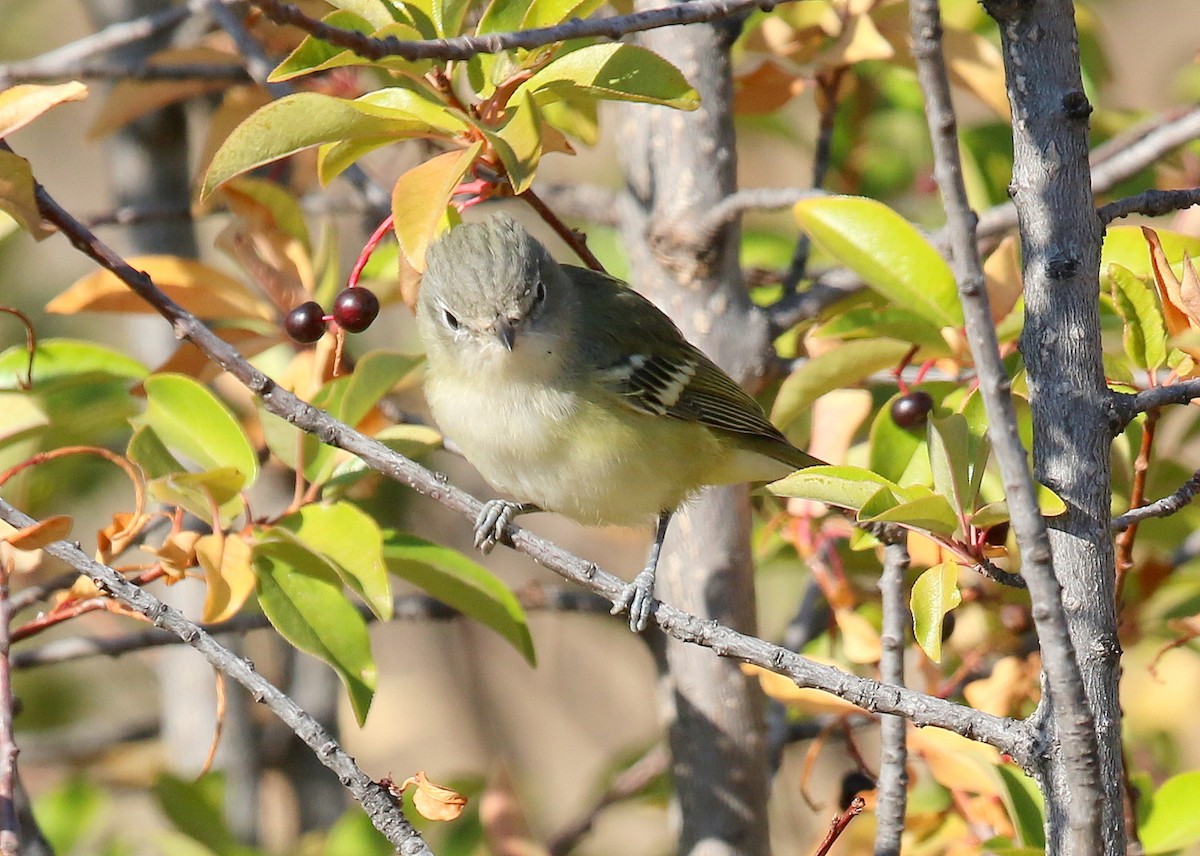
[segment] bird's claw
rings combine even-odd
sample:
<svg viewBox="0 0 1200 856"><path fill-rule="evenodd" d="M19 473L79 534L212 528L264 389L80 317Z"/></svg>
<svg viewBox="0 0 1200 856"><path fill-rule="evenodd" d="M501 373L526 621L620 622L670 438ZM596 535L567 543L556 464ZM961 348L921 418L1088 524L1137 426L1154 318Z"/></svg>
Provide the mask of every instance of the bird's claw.
<svg viewBox="0 0 1200 856"><path fill-rule="evenodd" d="M485 503L476 519L474 534L474 546L485 554L490 553L502 538L509 524L524 508L523 504L501 499L494 499Z"/></svg>
<svg viewBox="0 0 1200 856"><path fill-rule="evenodd" d="M611 614L615 615L628 611L630 629L636 633L642 632L647 626L655 602L654 598L655 572L654 568L647 567L640 571L633 581L629 583L618 597L611 610Z"/></svg>

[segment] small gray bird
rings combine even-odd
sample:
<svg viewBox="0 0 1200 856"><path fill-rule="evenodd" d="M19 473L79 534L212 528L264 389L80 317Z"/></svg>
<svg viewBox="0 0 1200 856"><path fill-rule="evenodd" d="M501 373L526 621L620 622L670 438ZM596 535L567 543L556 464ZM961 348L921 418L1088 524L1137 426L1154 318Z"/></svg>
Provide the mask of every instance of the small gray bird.
<svg viewBox="0 0 1200 856"><path fill-rule="evenodd" d="M657 519L656 535L645 566L614 606L614 613L628 608L633 631L644 630L652 607L655 568L671 515L685 500L705 486L772 480L821 462L792 445L768 420L756 401L684 337L667 316L625 284L604 274L559 263L517 222L502 214L482 223L457 226L430 247L416 311L428 358L425 392L436 423L492 486L520 501L488 501L476 522L475 545L489 553L516 514L537 510L553 511L590 525L638 525Z"/></svg>

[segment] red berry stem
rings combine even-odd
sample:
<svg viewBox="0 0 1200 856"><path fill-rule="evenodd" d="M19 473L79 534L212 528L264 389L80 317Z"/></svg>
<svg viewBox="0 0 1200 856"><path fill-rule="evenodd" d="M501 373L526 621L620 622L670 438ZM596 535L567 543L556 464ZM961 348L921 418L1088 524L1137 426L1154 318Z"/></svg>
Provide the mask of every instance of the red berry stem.
<svg viewBox="0 0 1200 856"><path fill-rule="evenodd" d="M365 244L352 269L347 281L348 287L356 287L361 276L362 272L374 251L385 235L393 229L393 217L390 213L374 231Z"/></svg>

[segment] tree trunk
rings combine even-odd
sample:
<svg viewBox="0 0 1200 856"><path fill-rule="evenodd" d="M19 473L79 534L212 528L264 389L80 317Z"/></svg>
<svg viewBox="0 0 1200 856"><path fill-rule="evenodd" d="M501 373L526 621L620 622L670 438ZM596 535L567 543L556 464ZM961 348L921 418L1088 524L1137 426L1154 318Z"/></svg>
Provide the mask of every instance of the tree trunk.
<svg viewBox="0 0 1200 856"><path fill-rule="evenodd" d="M621 205L621 227L631 258L633 283L674 318L686 335L740 382L752 384L763 375L770 344L764 317L749 303L738 264L739 227L734 223L707 240L688 230L736 187L736 160L732 119L729 47L740 26L736 24L699 25L645 33L639 41L676 64L702 96L702 107L692 114L639 105L626 106L621 137L628 183ZM673 770L680 817L679 854L767 854L766 806L768 790L761 693L734 662L718 658L710 651L665 639L661 688L673 757ZM754 631L753 568L749 548L751 523L748 490L739 487L710 490L683 510L672 523L660 569L657 596L664 601L746 631Z"/></svg>

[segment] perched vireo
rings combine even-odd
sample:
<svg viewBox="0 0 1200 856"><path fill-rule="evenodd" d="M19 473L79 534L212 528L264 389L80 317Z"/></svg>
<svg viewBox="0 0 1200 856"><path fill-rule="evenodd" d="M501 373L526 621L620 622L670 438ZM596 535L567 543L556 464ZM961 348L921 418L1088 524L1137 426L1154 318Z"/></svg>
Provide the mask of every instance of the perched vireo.
<svg viewBox="0 0 1200 856"><path fill-rule="evenodd" d="M425 393L437 424L493 487L521 501L488 501L476 522L475 544L486 553L492 549L515 515L536 509L560 513L586 524L635 525L658 519L655 537L646 565L612 610L629 609L632 629L644 630L652 606L655 569L670 517L685 500L705 486L771 480L821 462L791 445L769 421L752 397L685 338L667 316L635 291L607 275L559 263L512 218L498 215L485 223L456 226L429 248L417 308L420 332L428 353Z"/></svg>

